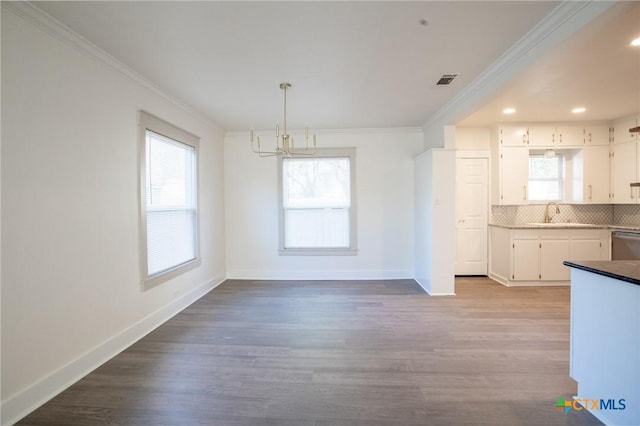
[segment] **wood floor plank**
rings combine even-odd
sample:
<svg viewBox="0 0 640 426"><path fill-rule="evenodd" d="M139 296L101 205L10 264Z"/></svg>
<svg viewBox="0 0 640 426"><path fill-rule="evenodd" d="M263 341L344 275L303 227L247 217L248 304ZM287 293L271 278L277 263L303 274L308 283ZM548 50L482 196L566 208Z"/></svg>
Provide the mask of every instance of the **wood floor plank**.
<svg viewBox="0 0 640 426"><path fill-rule="evenodd" d="M577 386L569 377L569 287L506 288L486 278L456 278L456 296L430 297L412 280L358 281L277 281L229 280L21 421L21 425L201 425L232 426L251 425L348 426L431 425L600 425L594 417L584 411L558 412L553 406L558 397L575 396Z"/></svg>

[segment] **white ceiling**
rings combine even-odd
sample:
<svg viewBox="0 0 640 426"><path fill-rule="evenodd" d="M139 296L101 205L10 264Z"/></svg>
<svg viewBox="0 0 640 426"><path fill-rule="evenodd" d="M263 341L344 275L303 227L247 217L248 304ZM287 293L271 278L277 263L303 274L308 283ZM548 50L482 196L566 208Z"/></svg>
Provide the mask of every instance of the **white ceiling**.
<svg viewBox="0 0 640 426"><path fill-rule="evenodd" d="M294 85L288 93L288 127L310 126L319 129L402 127L420 126L557 6L558 2L435 2L81 2L37 2L36 5L177 99L196 110L227 131L242 131L253 125L258 129L272 128L278 119L282 125L282 94L278 84L286 80ZM508 103L519 110L512 120L565 120L567 108L581 102L589 109L584 119L606 119L638 110L638 52L629 53L626 44L631 31L640 36L640 5L616 5L603 15L605 24L593 24L560 46L559 50L516 77L485 107L461 122L465 125L483 125L504 120L499 111ZM434 85L443 73L461 73L451 86ZM625 14L625 9L634 8L633 14Z"/></svg>
<svg viewBox="0 0 640 426"><path fill-rule="evenodd" d="M632 47L629 43L640 36L640 2L619 2L530 66L501 88L485 106L460 122L459 125L470 126L485 125L489 123L527 121L607 121L640 111L640 47ZM515 114L506 116L501 113L506 106L518 109ZM572 113L571 108L584 106L587 112L577 115Z"/></svg>

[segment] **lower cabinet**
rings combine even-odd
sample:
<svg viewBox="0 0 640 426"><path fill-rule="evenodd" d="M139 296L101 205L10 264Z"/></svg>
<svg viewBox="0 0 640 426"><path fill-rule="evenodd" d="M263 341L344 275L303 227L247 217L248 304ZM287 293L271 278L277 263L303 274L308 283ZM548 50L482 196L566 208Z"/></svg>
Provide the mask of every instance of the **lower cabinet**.
<svg viewBox="0 0 640 426"><path fill-rule="evenodd" d="M608 260L610 231L605 229L573 229L569 228L553 229L530 229L505 228L492 226L490 234L490 277L506 285L568 285L570 281L570 269L562 264L564 260Z"/></svg>
<svg viewBox="0 0 640 426"><path fill-rule="evenodd" d="M514 240L512 244L511 257L512 268L511 269L511 279L514 280L521 281L538 280L540 277L540 270L539 266L540 258L540 252L539 243L537 239L524 239Z"/></svg>

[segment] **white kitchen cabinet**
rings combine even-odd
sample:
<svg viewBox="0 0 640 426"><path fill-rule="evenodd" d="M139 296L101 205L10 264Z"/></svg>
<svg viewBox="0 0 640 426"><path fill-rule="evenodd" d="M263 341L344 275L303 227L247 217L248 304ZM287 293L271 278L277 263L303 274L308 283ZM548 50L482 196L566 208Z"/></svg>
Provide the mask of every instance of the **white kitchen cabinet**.
<svg viewBox="0 0 640 426"><path fill-rule="evenodd" d="M556 132L556 127L554 126L533 125L528 127L528 145L535 147L551 147L555 146L554 140Z"/></svg>
<svg viewBox="0 0 640 426"><path fill-rule="evenodd" d="M584 229L575 229L571 241L571 255L568 259L575 260L609 260L609 237L610 233L607 231L602 231L599 233L594 233L593 231Z"/></svg>
<svg viewBox="0 0 640 426"><path fill-rule="evenodd" d="M637 155L637 142L632 141L621 143L615 143L611 145L611 203L616 204L636 204L638 201L638 192L637 188L631 188L630 183L637 181L637 166L638 162Z"/></svg>
<svg viewBox="0 0 640 426"><path fill-rule="evenodd" d="M579 147L584 145L584 139L585 131L584 127L580 126L568 125L560 125L556 127L554 135L552 139L554 146L561 148L565 147L568 148L575 147Z"/></svg>
<svg viewBox="0 0 640 426"><path fill-rule="evenodd" d="M512 258L511 279L515 281L534 281L540 279L539 261L540 252L539 243L537 239L514 239L512 243L511 260Z"/></svg>
<svg viewBox="0 0 640 426"><path fill-rule="evenodd" d="M499 205L522 205L528 203L528 180L529 158L529 149L521 147L501 147L499 159L499 180L500 194Z"/></svg>
<svg viewBox="0 0 640 426"><path fill-rule="evenodd" d="M606 204L610 203L610 169L609 146L585 146L583 149L583 168L582 203L587 204Z"/></svg>
<svg viewBox="0 0 640 426"><path fill-rule="evenodd" d="M571 234L569 229L558 229L554 230L539 230L540 248L540 280L545 281L564 281L570 279L570 270L562 262L570 259L570 254Z"/></svg>
<svg viewBox="0 0 640 426"><path fill-rule="evenodd" d="M584 138L585 130L583 126L579 125L564 124L562 125L534 125L528 126L528 145L532 147L562 148L579 147L584 145Z"/></svg>
<svg viewBox="0 0 640 426"><path fill-rule="evenodd" d="M584 229L562 228L553 229L543 228L504 228L496 226L490 226L490 259L489 276L495 280L507 286L552 285L569 285L570 269L562 264L566 260L608 260L610 233L609 229Z"/></svg>
<svg viewBox="0 0 640 426"><path fill-rule="evenodd" d="M636 141L638 138L638 133L630 133L628 129L636 127L638 122L637 117L627 117L614 121L613 126L613 136L612 143L622 143L632 141Z"/></svg>
<svg viewBox="0 0 640 426"><path fill-rule="evenodd" d="M497 130L499 141L499 146L512 147L518 147L527 146L528 142L527 137L527 127L522 126L500 125Z"/></svg>
<svg viewBox="0 0 640 426"><path fill-rule="evenodd" d="M583 132L583 141L584 145L591 146L596 145L605 146L609 146L610 142L610 127L605 125L590 125L584 127Z"/></svg>

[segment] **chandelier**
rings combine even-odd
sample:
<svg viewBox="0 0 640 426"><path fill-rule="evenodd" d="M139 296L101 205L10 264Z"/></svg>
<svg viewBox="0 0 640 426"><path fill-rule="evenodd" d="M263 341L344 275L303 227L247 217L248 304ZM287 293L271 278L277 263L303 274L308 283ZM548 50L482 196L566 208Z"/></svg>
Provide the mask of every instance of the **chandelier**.
<svg viewBox="0 0 640 426"><path fill-rule="evenodd" d="M295 148L293 136L287 134L287 110L286 97L287 89L293 86L289 83L285 82L279 86L284 92L284 127L282 135L280 133L279 123L276 123L275 134L276 138L275 149L271 151L262 150L260 136L256 135L254 144L254 133L253 126L250 130L250 140L252 151L261 157L282 156L288 157L305 156L311 156L315 154L316 144L316 135L313 134L311 147L309 143L309 129L306 125L304 130L305 144L304 148Z"/></svg>

